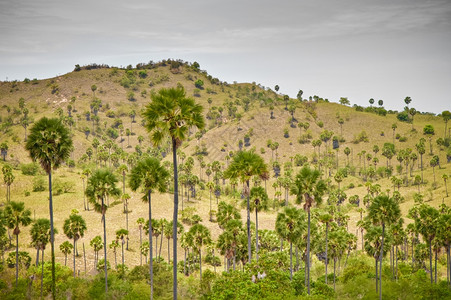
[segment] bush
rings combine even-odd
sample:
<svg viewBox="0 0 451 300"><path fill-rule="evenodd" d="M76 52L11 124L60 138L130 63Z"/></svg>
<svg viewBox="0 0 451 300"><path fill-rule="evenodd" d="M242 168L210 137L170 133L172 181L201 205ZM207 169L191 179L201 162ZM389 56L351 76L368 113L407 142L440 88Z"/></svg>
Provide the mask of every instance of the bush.
<svg viewBox="0 0 451 300"><path fill-rule="evenodd" d="M73 192L74 187L74 183L70 182L64 182L59 179L60 178L55 178L53 182L53 186L52 188L54 195L60 195L66 193Z"/></svg>
<svg viewBox="0 0 451 300"><path fill-rule="evenodd" d="M47 190L47 183L44 178L43 176L38 176L40 177L35 177L33 180L33 192L36 192L43 191Z"/></svg>
<svg viewBox="0 0 451 300"><path fill-rule="evenodd" d="M39 165L36 163L31 163L27 164L22 164L21 167L22 174L25 175L35 176L38 173L39 169Z"/></svg>

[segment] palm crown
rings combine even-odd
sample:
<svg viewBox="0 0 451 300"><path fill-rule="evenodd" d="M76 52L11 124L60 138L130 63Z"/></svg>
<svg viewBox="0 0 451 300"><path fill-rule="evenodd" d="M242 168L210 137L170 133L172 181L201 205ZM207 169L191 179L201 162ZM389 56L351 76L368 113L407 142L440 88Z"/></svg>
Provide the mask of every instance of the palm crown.
<svg viewBox="0 0 451 300"><path fill-rule="evenodd" d="M59 119L55 118L50 119L43 117L32 127L25 147L34 161L39 161L44 170L49 174L52 168L58 168L69 156L73 148L72 139L71 139L69 130L63 125Z"/></svg>
<svg viewBox="0 0 451 300"><path fill-rule="evenodd" d="M194 126L202 130L205 125L202 113L203 107L199 105L191 98L187 98L183 87L180 86L176 88L162 89L151 96L152 102L147 105L144 111L143 115L146 121L146 128L151 134L152 141L157 145L161 143L166 135L168 135L176 142L177 148L188 135L189 127Z"/></svg>

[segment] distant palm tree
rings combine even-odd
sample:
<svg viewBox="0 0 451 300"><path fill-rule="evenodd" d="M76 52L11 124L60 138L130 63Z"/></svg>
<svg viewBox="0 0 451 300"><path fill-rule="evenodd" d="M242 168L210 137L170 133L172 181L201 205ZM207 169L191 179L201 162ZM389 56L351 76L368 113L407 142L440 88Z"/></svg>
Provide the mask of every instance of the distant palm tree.
<svg viewBox="0 0 451 300"><path fill-rule="evenodd" d="M244 194L247 196L247 224L248 246L248 262L250 262L252 257L251 248L250 218L250 197L249 184L250 180L253 176L257 176L261 177L268 172L268 168L264 161L262 157L256 153L252 151L240 151L235 155L233 156L233 160L228 167L224 173L224 177L230 179L235 178L239 178L241 182L246 184L246 189Z"/></svg>
<svg viewBox="0 0 451 300"><path fill-rule="evenodd" d="M50 242L50 221L47 219L37 219L33 224L30 232L33 244L37 247L38 251L38 257L40 249L42 253L41 268L41 299L43 295L43 284L44 262L44 253L46 245Z"/></svg>
<svg viewBox="0 0 451 300"><path fill-rule="evenodd" d="M333 216L327 213L319 216L319 221L325 224L326 226L325 246L325 253L326 257L325 264L325 282L327 285L328 275L328 238L329 226L330 224L333 220Z"/></svg>
<svg viewBox="0 0 451 300"><path fill-rule="evenodd" d="M269 199L267 194L264 188L260 186L256 187L253 187L250 191L250 208L251 210L255 210L256 223L256 260L258 261L259 240L258 235L258 212L261 211L267 211L268 209L269 203Z"/></svg>
<svg viewBox="0 0 451 300"><path fill-rule="evenodd" d="M299 210L294 207L285 207L284 210L277 215L276 224L275 223L276 231L279 236L290 243L290 280L292 280L293 275L292 252L292 247L293 243L297 243L302 236L305 229L305 215Z"/></svg>
<svg viewBox="0 0 451 300"><path fill-rule="evenodd" d="M60 250L65 256L65 267L67 264L67 256L71 254L73 247L73 245L69 243L71 242L65 241L59 246ZM75 251L74 252L75 254Z"/></svg>
<svg viewBox="0 0 451 300"><path fill-rule="evenodd" d="M153 254L152 239L153 229L152 229L151 198L152 191L156 190L160 192L165 192L169 175L169 172L161 165L159 160L155 158L147 158L138 162L131 171L129 182L129 185L132 191L136 191L141 186L144 190L145 194L142 200L148 203L148 212L149 216L148 223L149 244L150 252L150 260L149 267L151 286L151 300L153 297Z"/></svg>
<svg viewBox="0 0 451 300"><path fill-rule="evenodd" d="M63 229L64 233L68 238L73 240L73 247L74 251L73 256L73 276L75 279L76 271L75 267L76 245L76 241L80 238L84 236L84 232L85 232L87 228L86 223L82 216L79 215L75 213L72 213L69 217L69 218L64 221Z"/></svg>
<svg viewBox="0 0 451 300"><path fill-rule="evenodd" d="M122 256L122 264L124 267L125 263L124 254L124 249L125 239L128 239L128 234L129 234L128 230L124 229L120 229L116 231L116 239L117 241L121 240Z"/></svg>
<svg viewBox="0 0 451 300"><path fill-rule="evenodd" d="M19 248L19 242L20 226L28 226L32 221L31 217L31 212L29 209L25 209L25 205L24 202L20 202L10 201L5 208L5 215L7 223L8 228L13 229L13 234L16 235L16 287L18 282L18 276Z"/></svg>
<svg viewBox="0 0 451 300"><path fill-rule="evenodd" d="M107 197L112 196L120 196L120 189L116 188L116 183L118 182L117 178L110 170L106 169L98 169L93 173L88 182L88 186L86 190L86 194L89 200L94 206L95 211L101 213L102 217L104 234L103 246L104 250L104 260L105 282L105 293L107 294L108 290L107 271L107 249L106 240L107 242L106 233L106 212L108 207L105 201Z"/></svg>
<svg viewBox="0 0 451 300"><path fill-rule="evenodd" d="M34 124L30 131L25 147L33 161L39 161L44 171L48 174L49 182L49 207L51 238L50 236L52 268L52 282L51 286L52 292L52 298L55 299L55 286L55 261L54 238L53 210L52 189L52 169L57 169L62 163L68 159L73 148L72 137L71 139L70 131L63 125L59 119L55 118L49 119L44 117Z"/></svg>
<svg viewBox="0 0 451 300"><path fill-rule="evenodd" d="M322 200L322 196L327 188L326 184L320 177L320 171L316 170L313 170L308 167L303 167L296 176L294 183L291 187L290 192L296 196L296 203L301 204L303 198L305 202L304 205L304 210L307 211L308 217L307 245L307 256L306 260L307 276L307 291L310 295L310 224L311 226L310 210L311 206L315 203L319 204Z"/></svg>
<svg viewBox="0 0 451 300"><path fill-rule="evenodd" d="M384 243L385 227L387 225L389 225L395 222L400 218L401 214L400 208L398 203L394 199L389 197L385 195L376 196L370 205L368 212L368 217L374 224L382 226L382 237L380 255L380 270L379 274L380 278L379 285L379 298L382 299L382 275L381 277L382 269L382 263Z"/></svg>
<svg viewBox="0 0 451 300"><path fill-rule="evenodd" d="M208 228L201 224L195 224L190 228L189 232L192 236L192 247L193 247L195 251L199 253L200 273L200 280L202 280L202 259L201 250L203 245L207 245L211 243L212 242L211 237L210 231Z"/></svg>
<svg viewBox="0 0 451 300"><path fill-rule="evenodd" d="M139 218L138 217L137 222L139 228L140 236L140 249L142 246L142 232L143 226L145 222L144 218ZM142 252L140 252L140 265L142 265Z"/></svg>
<svg viewBox="0 0 451 300"><path fill-rule="evenodd" d="M203 107L195 102L192 98L186 98L185 90L181 85L176 88L162 89L151 95L151 101L144 110L143 117L147 129L151 134L151 140L155 145L159 145L164 141L166 136L171 137L173 157L174 188L173 237L173 299L177 300L177 232L178 202L178 183L177 160L177 149L188 136L190 127L196 127L199 129L203 129L205 125L204 119L202 113Z"/></svg>

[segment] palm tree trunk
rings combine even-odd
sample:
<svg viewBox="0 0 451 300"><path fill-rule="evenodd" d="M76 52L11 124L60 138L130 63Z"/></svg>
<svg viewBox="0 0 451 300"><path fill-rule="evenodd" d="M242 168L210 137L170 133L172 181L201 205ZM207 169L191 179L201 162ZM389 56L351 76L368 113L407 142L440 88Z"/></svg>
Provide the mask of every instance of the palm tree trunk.
<svg viewBox="0 0 451 300"><path fill-rule="evenodd" d="M177 156L176 154L177 146L175 138L172 138L173 161L174 175L174 201L173 224L173 279L173 300L177 300L177 228L178 206L178 184L177 161Z"/></svg>
<svg viewBox="0 0 451 300"><path fill-rule="evenodd" d="M201 253L201 249L199 249L199 256L200 272L200 282L202 282L202 262Z"/></svg>
<svg viewBox="0 0 451 300"><path fill-rule="evenodd" d="M437 284L437 248L435 248L435 284Z"/></svg>
<svg viewBox="0 0 451 300"><path fill-rule="evenodd" d="M123 239L121 243L122 257L122 265L124 268L124 260L125 262L124 255L124 242Z"/></svg>
<svg viewBox="0 0 451 300"><path fill-rule="evenodd" d="M52 191L52 179L51 166L48 174L49 178L49 203L50 225L50 235L51 253L51 257L52 269L51 267L52 277L51 287L52 293L52 299L56 299L56 291L55 260L54 238L53 212L53 208Z"/></svg>
<svg viewBox="0 0 451 300"><path fill-rule="evenodd" d="M75 254L76 241L74 237L73 248L74 246L73 257L73 276L75 279L75 273L76 275L75 268L75 256L76 252Z"/></svg>
<svg viewBox="0 0 451 300"><path fill-rule="evenodd" d="M326 248L325 269L325 282L327 285L328 281L328 231L329 223L326 223Z"/></svg>
<svg viewBox="0 0 451 300"><path fill-rule="evenodd" d="M382 238L381 247L380 258L380 262L379 283L379 299L382 300L382 270L383 252L384 241L385 227L385 223L382 223Z"/></svg>
<svg viewBox="0 0 451 300"><path fill-rule="evenodd" d="M249 180L246 181L247 189L247 194L248 192L247 199L247 229L248 247L248 263L250 263L252 258L251 247L251 242L250 223L250 201L249 184Z"/></svg>
<svg viewBox="0 0 451 300"><path fill-rule="evenodd" d="M149 209L148 207L149 221L149 242L150 256L149 265L150 279L151 291L150 295L151 300L153 299L153 247L152 243L153 241L152 236L152 232L151 215L152 217L151 210L151 191L149 188L148 193L148 203Z"/></svg>
<svg viewBox="0 0 451 300"><path fill-rule="evenodd" d="M37 267L39 264L40 251L40 247L38 247L37 250L36 265Z"/></svg>
<svg viewBox="0 0 451 300"><path fill-rule="evenodd" d="M376 275L376 292L378 292L378 278L379 280L378 273L378 259L379 258L375 257L375 267L376 273L375 271Z"/></svg>
<svg viewBox="0 0 451 300"><path fill-rule="evenodd" d="M292 280L293 274L292 259L292 243L290 239L290 280Z"/></svg>
<svg viewBox="0 0 451 300"><path fill-rule="evenodd" d="M104 239L104 263L105 281L105 295L107 295L108 291L108 283L107 278L108 280L107 269L107 256L106 231L106 222L105 213L103 212L104 208L104 199L102 196L102 215L103 221Z"/></svg>
<svg viewBox="0 0 451 300"><path fill-rule="evenodd" d="M86 266L86 262L85 247L83 242L83 251L84 261L84 265L85 275L86 273L86 268L87 270Z"/></svg>
<svg viewBox="0 0 451 300"><path fill-rule="evenodd" d="M256 207L255 211L256 217L256 260L258 263L258 247L259 249L258 242L258 212Z"/></svg>
<svg viewBox="0 0 451 300"><path fill-rule="evenodd" d="M433 277L432 260L432 250L431 243L432 245L432 240L429 240L429 252L430 268L430 280L432 285L433 281Z"/></svg>
<svg viewBox="0 0 451 300"><path fill-rule="evenodd" d="M170 262L170 238L168 238L168 265Z"/></svg>
<svg viewBox="0 0 451 300"><path fill-rule="evenodd" d="M335 288L336 276L336 258L334 258L334 290L335 292Z"/></svg>
<svg viewBox="0 0 451 300"><path fill-rule="evenodd" d="M41 292L40 290L41 294L41 299L43 299L43 281L44 265L44 249L42 249L42 255L41 264L42 262L41 271Z"/></svg>
<svg viewBox="0 0 451 300"><path fill-rule="evenodd" d="M398 245L396 245L395 253L396 261L396 265L395 278L397 281L398 277Z"/></svg>
<svg viewBox="0 0 451 300"><path fill-rule="evenodd" d="M142 230L141 225L139 229L140 231L140 250L142 246ZM142 267L142 251L140 251L140 264Z"/></svg>
<svg viewBox="0 0 451 300"><path fill-rule="evenodd" d="M19 260L18 255L18 247L19 243L18 234L16 234L16 281L15 283L17 288L18 280L18 264Z"/></svg>
<svg viewBox="0 0 451 300"><path fill-rule="evenodd" d="M128 220L128 200L125 200L126 204L126 229L128 233L129 228L128 223L129 223ZM129 240L127 235L126 246L126 250L129 250Z"/></svg>
<svg viewBox="0 0 451 300"><path fill-rule="evenodd" d="M309 296L310 294L310 226L311 220L310 213L310 209L308 206L308 225L307 244L307 257L306 261L307 277L307 290Z"/></svg>

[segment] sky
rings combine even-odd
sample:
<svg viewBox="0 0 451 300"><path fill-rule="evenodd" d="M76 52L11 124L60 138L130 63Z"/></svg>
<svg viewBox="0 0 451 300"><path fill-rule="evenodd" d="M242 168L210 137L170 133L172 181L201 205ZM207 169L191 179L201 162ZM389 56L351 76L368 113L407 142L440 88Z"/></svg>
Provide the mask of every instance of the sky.
<svg viewBox="0 0 451 300"><path fill-rule="evenodd" d="M352 104L368 106L369 98L382 99L387 109L401 110L405 106L404 97L412 97L411 106L421 111L437 113L451 109L451 0L277 0L230 0L226 1L208 0L171 0L167 1L135 0L124 1L110 0L0 0L0 80L44 79L71 72L76 64L84 65L92 63L122 66L171 58L192 62L196 61L212 76L227 82L255 82L267 87L281 86L279 92L295 97L301 88L305 97L316 95L337 103L340 97L347 97Z"/></svg>

